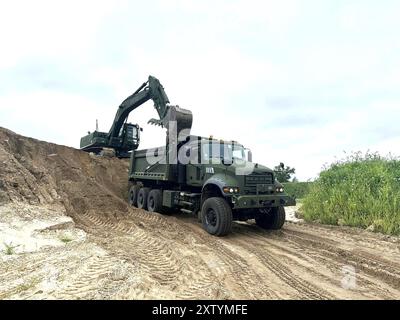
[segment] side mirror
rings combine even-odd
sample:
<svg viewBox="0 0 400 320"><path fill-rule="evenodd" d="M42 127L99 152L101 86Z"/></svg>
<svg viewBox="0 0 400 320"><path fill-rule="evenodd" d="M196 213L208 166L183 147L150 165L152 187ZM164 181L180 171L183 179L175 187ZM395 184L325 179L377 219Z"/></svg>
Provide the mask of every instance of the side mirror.
<svg viewBox="0 0 400 320"><path fill-rule="evenodd" d="M247 161L248 159L248 162L252 162L253 158L252 160L252 151L248 149L247 159L248 157Z"/></svg>
<svg viewBox="0 0 400 320"><path fill-rule="evenodd" d="M227 161L223 158L222 157L221 161L223 165L227 166L231 166L233 163L231 159L228 159Z"/></svg>

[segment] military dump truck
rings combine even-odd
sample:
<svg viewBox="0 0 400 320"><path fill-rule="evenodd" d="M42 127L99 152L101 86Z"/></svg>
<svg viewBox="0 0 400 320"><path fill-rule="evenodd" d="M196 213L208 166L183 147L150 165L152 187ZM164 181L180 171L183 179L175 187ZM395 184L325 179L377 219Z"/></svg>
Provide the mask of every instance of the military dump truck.
<svg viewBox="0 0 400 320"><path fill-rule="evenodd" d="M167 139L167 145L156 149L140 150L133 151L129 172L129 179L131 183L129 194L129 201L131 205L153 212L163 213L175 208L185 213L198 215L206 231L212 235L223 236L230 232L233 220L246 221L254 218L258 226L267 229L280 229L285 221L285 206L295 205L295 201L284 193L283 186L275 179L273 171L264 166L251 163L251 152L235 141L225 141L190 135L184 141L173 143ZM171 162L171 148L177 148L178 160Z"/></svg>
<svg viewBox="0 0 400 320"><path fill-rule="evenodd" d="M149 76L148 81L144 83L119 106L112 126L108 133L94 132L81 139L81 150L99 153L105 148L113 148L116 156L123 157L130 155L129 184L129 203L133 206L153 212L165 213L175 210L198 216L205 230L212 235L223 236L229 233L234 220L246 221L254 218L258 226L267 229L280 229L285 221L285 206L295 205L295 201L284 193L283 187L276 179L273 171L264 166L252 162L251 152L235 141L227 141L191 135L192 117L191 111L169 104L169 100L161 84L156 78ZM167 128L165 145L153 149L137 150L140 140L140 126L127 123L129 113L149 99L153 100L159 119L152 119L148 122Z"/></svg>

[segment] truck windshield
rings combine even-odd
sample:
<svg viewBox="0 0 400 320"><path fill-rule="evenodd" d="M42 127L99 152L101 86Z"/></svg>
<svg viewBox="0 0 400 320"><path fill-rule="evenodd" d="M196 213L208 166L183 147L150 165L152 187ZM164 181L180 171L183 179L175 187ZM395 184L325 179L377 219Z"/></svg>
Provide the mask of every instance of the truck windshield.
<svg viewBox="0 0 400 320"><path fill-rule="evenodd" d="M246 155L244 147L242 145L231 143L205 142L207 143L202 143L202 157L206 162L212 159L219 161L223 159L226 162L233 162L236 160L242 160L242 161L246 160Z"/></svg>

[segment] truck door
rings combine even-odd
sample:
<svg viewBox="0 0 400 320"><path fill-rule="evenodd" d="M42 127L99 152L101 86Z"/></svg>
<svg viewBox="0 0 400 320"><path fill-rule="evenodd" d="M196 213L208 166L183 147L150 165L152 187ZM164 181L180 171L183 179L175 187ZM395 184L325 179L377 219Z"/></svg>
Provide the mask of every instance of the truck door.
<svg viewBox="0 0 400 320"><path fill-rule="evenodd" d="M200 162L200 157L199 152L200 148L198 146L194 146L189 148L188 147L187 153L186 155L191 159L188 165L186 165L186 175L187 183L188 185L197 186L202 186L203 182L204 174L202 168L203 167Z"/></svg>

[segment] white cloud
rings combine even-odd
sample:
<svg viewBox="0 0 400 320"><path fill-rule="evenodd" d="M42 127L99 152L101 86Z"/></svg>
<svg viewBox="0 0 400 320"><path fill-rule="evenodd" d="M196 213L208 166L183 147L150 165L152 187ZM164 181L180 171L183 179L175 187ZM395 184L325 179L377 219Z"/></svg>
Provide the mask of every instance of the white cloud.
<svg viewBox="0 0 400 320"><path fill-rule="evenodd" d="M61 92L47 91L35 91L35 92L24 94L15 93L8 95L1 96L0 99L1 112L0 125L8 128L19 133L39 139L61 144L65 144L71 146L79 147L79 140L87 131L95 129L95 120L94 116L98 114L99 104L79 95L66 94Z"/></svg>

